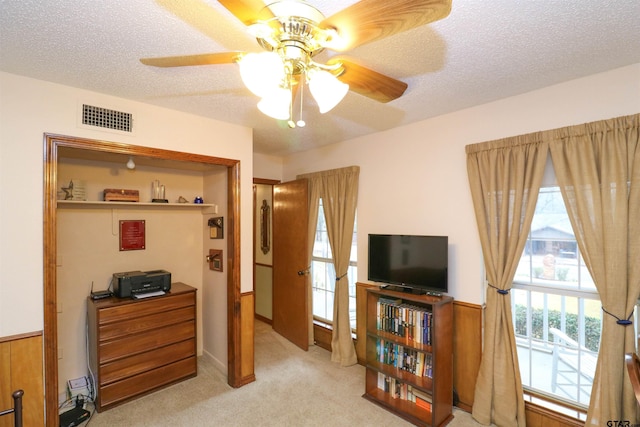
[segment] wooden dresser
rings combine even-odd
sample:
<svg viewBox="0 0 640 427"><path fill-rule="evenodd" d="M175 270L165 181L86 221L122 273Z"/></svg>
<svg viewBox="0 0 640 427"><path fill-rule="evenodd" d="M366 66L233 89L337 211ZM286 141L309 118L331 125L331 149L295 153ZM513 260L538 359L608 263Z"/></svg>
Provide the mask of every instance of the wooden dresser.
<svg viewBox="0 0 640 427"><path fill-rule="evenodd" d="M196 340L196 289L182 283L173 283L170 292L164 295L137 300L131 299L110 298L99 300L88 299L89 362L95 381L97 394L96 407L98 412L102 411L163 387L197 375Z"/></svg>

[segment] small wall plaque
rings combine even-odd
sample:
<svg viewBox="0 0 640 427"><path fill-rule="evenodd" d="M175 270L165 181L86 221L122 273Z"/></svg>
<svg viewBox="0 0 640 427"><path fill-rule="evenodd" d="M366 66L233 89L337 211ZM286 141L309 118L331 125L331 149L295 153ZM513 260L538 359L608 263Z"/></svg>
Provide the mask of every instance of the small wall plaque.
<svg viewBox="0 0 640 427"><path fill-rule="evenodd" d="M210 270L222 272L223 270L223 249L209 249L209 254L206 258L209 265Z"/></svg>
<svg viewBox="0 0 640 427"><path fill-rule="evenodd" d="M119 235L120 251L135 250L145 250L145 220L120 220L119 223L120 227L119 228L120 232Z"/></svg>
<svg viewBox="0 0 640 427"><path fill-rule="evenodd" d="M208 219L208 225L210 228L210 239L222 239L224 235L223 231L224 231L223 217L216 217Z"/></svg>

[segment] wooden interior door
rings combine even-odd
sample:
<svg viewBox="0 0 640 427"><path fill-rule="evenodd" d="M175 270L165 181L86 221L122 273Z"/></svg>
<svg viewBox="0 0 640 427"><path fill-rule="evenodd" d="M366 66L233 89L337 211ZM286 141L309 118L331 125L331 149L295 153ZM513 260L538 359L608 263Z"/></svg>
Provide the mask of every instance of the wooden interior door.
<svg viewBox="0 0 640 427"><path fill-rule="evenodd" d="M307 235L308 219L308 180L303 179L275 185L273 195L273 329L280 334L304 350L308 350L309 338L307 297L309 292L307 284L307 263L308 239Z"/></svg>

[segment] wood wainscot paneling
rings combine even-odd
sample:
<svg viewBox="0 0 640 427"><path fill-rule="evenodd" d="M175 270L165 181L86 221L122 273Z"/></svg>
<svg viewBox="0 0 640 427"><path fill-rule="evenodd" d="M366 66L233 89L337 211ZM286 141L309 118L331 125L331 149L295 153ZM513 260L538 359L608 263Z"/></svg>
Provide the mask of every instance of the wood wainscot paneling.
<svg viewBox="0 0 640 427"><path fill-rule="evenodd" d="M381 286L358 282L356 284L356 333L357 339L355 343L357 358L359 364L366 366L366 307L367 289L372 288L379 289Z"/></svg>
<svg viewBox="0 0 640 427"><path fill-rule="evenodd" d="M454 389L458 395L458 401L456 406L470 412L473 405L476 381L479 370L482 354L482 306L455 300L453 304L454 318L453 346L454 358Z"/></svg>
<svg viewBox="0 0 640 427"><path fill-rule="evenodd" d="M241 310L240 329L241 341L240 368L241 376L240 383L245 384L255 381L254 362L254 310L255 304L253 292L241 293Z"/></svg>
<svg viewBox="0 0 640 427"><path fill-rule="evenodd" d="M22 400L23 408L23 425L28 426L44 426L44 403L43 366L43 346L42 331L34 333L0 338L0 410L8 409L13 407L12 392L21 388L25 393ZM13 427L13 415L8 415L0 418L0 427Z"/></svg>
<svg viewBox="0 0 640 427"><path fill-rule="evenodd" d="M314 339L314 344L328 351L332 352L332 345L331 347L332 339L332 329L324 325L325 324L314 323L313 327Z"/></svg>
<svg viewBox="0 0 640 427"><path fill-rule="evenodd" d="M565 415L559 413L538 405L530 402L525 402L525 411L526 425L529 427L583 427L585 423L575 418Z"/></svg>

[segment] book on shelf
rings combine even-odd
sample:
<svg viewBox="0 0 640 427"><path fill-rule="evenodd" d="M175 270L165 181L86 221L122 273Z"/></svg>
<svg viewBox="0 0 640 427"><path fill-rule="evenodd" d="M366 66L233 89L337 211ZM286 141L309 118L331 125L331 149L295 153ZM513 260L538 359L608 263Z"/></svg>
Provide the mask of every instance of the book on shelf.
<svg viewBox="0 0 640 427"><path fill-rule="evenodd" d="M388 332L408 339L416 342L431 345L431 332L433 317L432 312L422 307L404 303L401 299L381 297L377 300L376 313L376 326L378 330Z"/></svg>
<svg viewBox="0 0 640 427"><path fill-rule="evenodd" d="M433 357L431 353L427 353L410 348L398 343L380 338L376 338L376 354L378 362L422 377L432 377L432 373Z"/></svg>
<svg viewBox="0 0 640 427"><path fill-rule="evenodd" d="M431 403L432 401L431 395L417 388L413 387L412 387L410 391L412 395L416 398L419 398L424 401Z"/></svg>
<svg viewBox="0 0 640 427"><path fill-rule="evenodd" d="M394 399L403 400L413 403L417 406L430 411L432 406L432 400L431 395L409 384L402 382L394 377L388 376L380 372L378 374L378 388L388 394L390 398Z"/></svg>
<svg viewBox="0 0 640 427"><path fill-rule="evenodd" d="M398 305L402 303L401 299L383 297L379 297L376 308L377 310L377 330L391 331L393 327L391 323L391 319L393 318L392 312L394 308Z"/></svg>
<svg viewBox="0 0 640 427"><path fill-rule="evenodd" d="M431 411L431 402L421 399L423 398L416 397L415 400L415 405L426 410Z"/></svg>
<svg viewBox="0 0 640 427"><path fill-rule="evenodd" d="M408 391L410 396L411 401L421 408L431 411L432 405L432 400L431 395L425 392L414 387L410 387Z"/></svg>

